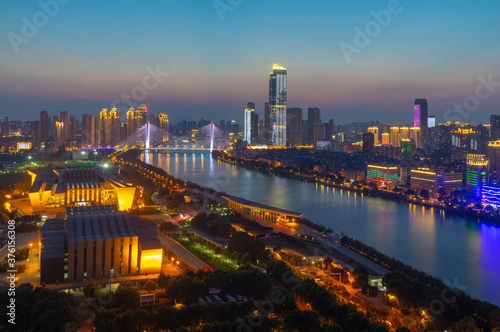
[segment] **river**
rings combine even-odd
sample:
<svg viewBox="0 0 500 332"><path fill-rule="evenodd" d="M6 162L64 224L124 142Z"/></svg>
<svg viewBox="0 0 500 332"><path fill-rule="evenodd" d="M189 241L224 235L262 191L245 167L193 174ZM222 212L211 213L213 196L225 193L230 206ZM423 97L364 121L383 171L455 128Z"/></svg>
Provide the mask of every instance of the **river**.
<svg viewBox="0 0 500 332"><path fill-rule="evenodd" d="M173 176L207 186L226 193L273 206L300 212L308 219L359 240L390 256L425 272L449 282L453 286L463 289L472 296L500 305L500 261L500 227L468 220L439 210L374 198L335 188L284 178L243 169L212 159L209 154L151 154L151 164L162 168Z"/></svg>

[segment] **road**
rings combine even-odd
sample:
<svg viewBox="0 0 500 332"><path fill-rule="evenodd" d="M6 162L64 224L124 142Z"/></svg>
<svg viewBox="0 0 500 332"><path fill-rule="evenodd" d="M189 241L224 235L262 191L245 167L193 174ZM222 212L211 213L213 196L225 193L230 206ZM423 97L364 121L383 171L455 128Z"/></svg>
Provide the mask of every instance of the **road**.
<svg viewBox="0 0 500 332"><path fill-rule="evenodd" d="M202 269L210 266L202 261L181 245L179 243L163 234L161 234L159 238L162 244L162 245L166 245L173 251L183 259L184 261L195 269Z"/></svg>

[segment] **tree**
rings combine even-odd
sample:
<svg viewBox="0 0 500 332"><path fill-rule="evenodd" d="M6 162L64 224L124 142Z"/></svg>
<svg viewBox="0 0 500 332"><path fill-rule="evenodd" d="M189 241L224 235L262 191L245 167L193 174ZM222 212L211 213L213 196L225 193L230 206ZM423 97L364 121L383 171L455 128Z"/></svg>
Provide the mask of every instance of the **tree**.
<svg viewBox="0 0 500 332"><path fill-rule="evenodd" d="M156 289L156 283L152 280L148 280L145 285L144 288L146 291L150 292L154 292Z"/></svg>
<svg viewBox="0 0 500 332"><path fill-rule="evenodd" d="M168 284L169 279L170 277L166 275L164 275L166 274L162 271L161 270L157 281L158 282L158 286L162 288L166 287Z"/></svg>
<svg viewBox="0 0 500 332"><path fill-rule="evenodd" d="M318 315L316 312L308 310L304 312L298 309L284 316L284 323L286 328L291 331L306 332L310 332L319 331L321 326Z"/></svg>
<svg viewBox="0 0 500 332"><path fill-rule="evenodd" d="M452 332L482 332L483 330L477 327L477 326L473 318L469 317L467 317L453 324L450 330Z"/></svg>
<svg viewBox="0 0 500 332"><path fill-rule="evenodd" d="M120 285L116 291L114 296L113 301L115 307L121 307L125 309L133 309L137 308L139 304L140 298L139 292L129 283L126 286Z"/></svg>
<svg viewBox="0 0 500 332"><path fill-rule="evenodd" d="M86 284L83 289L84 295L87 297L91 298L95 298L99 291L99 284L96 280L92 279L90 279Z"/></svg>

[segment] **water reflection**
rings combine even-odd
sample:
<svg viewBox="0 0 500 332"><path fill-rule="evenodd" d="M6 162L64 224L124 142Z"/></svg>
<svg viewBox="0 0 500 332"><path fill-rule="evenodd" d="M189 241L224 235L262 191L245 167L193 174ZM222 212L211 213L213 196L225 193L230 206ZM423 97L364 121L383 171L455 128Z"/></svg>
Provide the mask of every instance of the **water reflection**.
<svg viewBox="0 0 500 332"><path fill-rule="evenodd" d="M466 291L476 297L500 304L500 260L496 257L500 250L500 231L498 227L466 221L462 218L436 210L414 205L403 204L365 196L348 191L326 187L321 185L282 178L238 168L212 159L209 154L197 154L191 157L194 161L187 163L185 159L176 154L168 154L154 160L169 173L177 177L213 187L224 192L251 200L303 213L307 218L358 239L388 255L396 258L419 269L453 283L456 278L458 284L467 286ZM179 162L182 158L185 162L179 168Z"/></svg>

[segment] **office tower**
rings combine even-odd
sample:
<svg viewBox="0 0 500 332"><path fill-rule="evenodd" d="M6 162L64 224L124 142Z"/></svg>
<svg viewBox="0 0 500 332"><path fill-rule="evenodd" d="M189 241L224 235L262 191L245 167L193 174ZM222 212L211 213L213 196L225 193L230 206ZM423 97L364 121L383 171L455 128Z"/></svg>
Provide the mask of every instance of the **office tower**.
<svg viewBox="0 0 500 332"><path fill-rule="evenodd" d="M76 140L75 139L76 133L76 127L77 125L75 116L71 116L69 122L69 132L67 140L72 141Z"/></svg>
<svg viewBox="0 0 500 332"><path fill-rule="evenodd" d="M485 155L473 154L467 154L467 171L466 175L467 189L467 193L472 197L479 200L481 199L483 186L486 185L487 179L488 161L485 157Z"/></svg>
<svg viewBox="0 0 500 332"><path fill-rule="evenodd" d="M331 141L332 139L332 129L329 123L316 123L314 124L313 137L313 146L316 148L319 140L326 140Z"/></svg>
<svg viewBox="0 0 500 332"><path fill-rule="evenodd" d="M276 146L286 146L286 113L287 91L287 69L277 64L273 64L273 70L270 74L269 85L269 101L270 115L269 115L272 132L272 143Z"/></svg>
<svg viewBox="0 0 500 332"><path fill-rule="evenodd" d="M85 114L82 117L82 142L85 144L93 146L95 145L95 115Z"/></svg>
<svg viewBox="0 0 500 332"><path fill-rule="evenodd" d="M255 104L251 102L248 102L247 105L246 109L244 111L244 127L243 138L246 143L250 145L252 144L252 129L253 121L252 123L253 116L255 112Z"/></svg>
<svg viewBox="0 0 500 332"><path fill-rule="evenodd" d="M41 111L40 114L40 121L39 125L40 129L40 142L43 142L47 140L49 136L49 119L48 112L46 111Z"/></svg>
<svg viewBox="0 0 500 332"><path fill-rule="evenodd" d="M373 133L374 135L374 144L377 145L379 144L379 131L378 127L372 126L373 127L369 127L368 130L369 133Z"/></svg>
<svg viewBox="0 0 500 332"><path fill-rule="evenodd" d="M423 98L419 99L415 99L414 108L414 127L421 128L427 128L428 126L428 106L427 99Z"/></svg>
<svg viewBox="0 0 500 332"><path fill-rule="evenodd" d="M423 148L422 143L421 128L413 127L411 127L410 130L410 139L414 140L416 144L416 148Z"/></svg>
<svg viewBox="0 0 500 332"><path fill-rule="evenodd" d="M62 124L62 131L61 140L63 143L67 141L69 136L69 124L68 115L67 111L64 111L60 112L60 121Z"/></svg>
<svg viewBox="0 0 500 332"><path fill-rule="evenodd" d="M390 141L389 137L390 137L389 133L382 133L382 145L387 145L391 144L389 143Z"/></svg>
<svg viewBox="0 0 500 332"><path fill-rule="evenodd" d="M59 121L58 116L53 116L52 119L52 139L57 142L58 140L56 139L57 135L57 127L56 123Z"/></svg>
<svg viewBox="0 0 500 332"><path fill-rule="evenodd" d="M374 133L370 132L368 133L363 133L362 140L362 151L365 153L373 153L374 151L375 136Z"/></svg>
<svg viewBox="0 0 500 332"><path fill-rule="evenodd" d="M488 183L490 184L500 186L500 140L496 141L489 141L487 149L487 155L489 162L489 170Z"/></svg>
<svg viewBox="0 0 500 332"><path fill-rule="evenodd" d="M103 109L100 113L99 119L97 121L97 145L100 146L106 146L109 141L109 137L106 137L108 136L110 132L108 128L109 123L108 120L108 114L107 109Z"/></svg>
<svg viewBox="0 0 500 332"><path fill-rule="evenodd" d="M158 114L159 126L162 130L163 138L163 142L165 142L169 140L169 132L168 134L169 126L168 128L169 124L168 115L164 113L160 112Z"/></svg>
<svg viewBox="0 0 500 332"><path fill-rule="evenodd" d="M109 123L107 127L110 132L107 136L109 140L108 142L107 140L107 145L116 146L121 141L120 130L121 126L119 116L116 108L112 108L110 112L108 117L108 121Z"/></svg>
<svg viewBox="0 0 500 332"><path fill-rule="evenodd" d="M499 140L500 140L500 115L496 115L492 114L491 116L490 114L490 140L494 141Z"/></svg>
<svg viewBox="0 0 500 332"><path fill-rule="evenodd" d="M427 190L432 197L434 197L441 193L448 195L455 190L463 189L463 173L460 171L451 171L444 168L420 168L416 169L411 169L411 189L419 193L423 190Z"/></svg>
<svg viewBox="0 0 500 332"><path fill-rule="evenodd" d="M316 123L320 123L321 122L320 109L318 108L308 108L308 126L307 124L308 132L308 144L311 145L315 145L316 143L314 139L314 128Z"/></svg>
<svg viewBox="0 0 500 332"><path fill-rule="evenodd" d="M155 117L154 114L149 114L148 119L148 120L150 124L154 125L155 121Z"/></svg>
<svg viewBox="0 0 500 332"><path fill-rule="evenodd" d="M130 108L127 112L127 137L130 137L134 132L135 127L134 122L135 112L133 108Z"/></svg>
<svg viewBox="0 0 500 332"><path fill-rule="evenodd" d="M398 127L391 127L390 130L390 144L395 147L399 147L400 145L400 128Z"/></svg>
<svg viewBox="0 0 500 332"><path fill-rule="evenodd" d="M287 146L291 147L302 146L302 108L287 108Z"/></svg>
<svg viewBox="0 0 500 332"><path fill-rule="evenodd" d="M429 116L428 117L428 122L427 120L428 126L428 128L432 128L436 126L436 117L433 115Z"/></svg>
<svg viewBox="0 0 500 332"><path fill-rule="evenodd" d="M134 131L138 130L140 128L146 123L147 119L147 108L145 104L141 104L137 110L135 111L134 124Z"/></svg>

